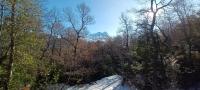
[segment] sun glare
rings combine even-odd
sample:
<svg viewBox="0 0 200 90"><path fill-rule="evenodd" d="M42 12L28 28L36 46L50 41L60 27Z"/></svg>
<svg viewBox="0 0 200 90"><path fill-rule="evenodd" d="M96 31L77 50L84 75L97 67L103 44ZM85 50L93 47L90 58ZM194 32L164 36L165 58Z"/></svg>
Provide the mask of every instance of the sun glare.
<svg viewBox="0 0 200 90"><path fill-rule="evenodd" d="M150 19L152 19L154 15L154 13L152 12L148 12L147 15Z"/></svg>
<svg viewBox="0 0 200 90"><path fill-rule="evenodd" d="M154 13L152 12L149 12L145 13L145 16L150 19L153 19L154 15ZM156 14L156 16L158 16L162 14L162 11L158 11Z"/></svg>

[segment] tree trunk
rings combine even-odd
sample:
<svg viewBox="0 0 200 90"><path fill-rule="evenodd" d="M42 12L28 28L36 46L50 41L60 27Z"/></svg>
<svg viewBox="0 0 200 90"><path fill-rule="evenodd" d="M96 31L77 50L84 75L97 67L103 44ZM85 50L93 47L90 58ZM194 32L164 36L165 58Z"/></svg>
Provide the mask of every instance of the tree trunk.
<svg viewBox="0 0 200 90"><path fill-rule="evenodd" d="M126 26L127 31L126 32L127 36L126 34L126 45L128 52L129 50L129 33L128 26Z"/></svg>
<svg viewBox="0 0 200 90"><path fill-rule="evenodd" d="M7 70L8 76L7 74L7 79L5 87L5 90L8 90L9 88L9 82L11 78L12 74L12 69L14 58L14 49L15 45L14 41L14 37L15 23L15 12L16 0L13 0L11 10L12 10L11 13L12 13L11 16L11 26L10 30L11 28L10 33L10 45L9 60Z"/></svg>
<svg viewBox="0 0 200 90"><path fill-rule="evenodd" d="M3 55L2 46L2 41L1 37L3 28L3 23L4 9L4 5L3 7L4 0L2 2L1 9L1 13L0 20L1 18L0 25L0 57L1 59Z"/></svg>
<svg viewBox="0 0 200 90"><path fill-rule="evenodd" d="M78 34L74 48L74 54L73 61L75 61L77 56L77 51L79 39L79 34Z"/></svg>

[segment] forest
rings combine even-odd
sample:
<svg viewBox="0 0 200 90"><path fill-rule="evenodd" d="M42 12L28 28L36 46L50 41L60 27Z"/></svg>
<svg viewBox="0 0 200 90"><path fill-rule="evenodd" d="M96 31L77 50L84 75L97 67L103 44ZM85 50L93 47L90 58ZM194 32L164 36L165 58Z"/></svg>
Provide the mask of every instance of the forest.
<svg viewBox="0 0 200 90"><path fill-rule="evenodd" d="M188 88L196 85L200 85L200 6L200 2L196 0L137 0L141 6L144 5L141 9L134 8L134 4L132 9L122 12L119 18L118 17L120 25L116 36L111 36L106 32L89 33L88 28L96 23L95 18L91 13L93 9L88 6L86 2L82 2L73 8L63 8L62 12L55 9L47 10L44 4L46 0L0 0L0 90L21 90L23 87L28 85L30 90L46 90L46 86L53 84L63 83L67 85L76 85L89 83L111 75L119 75L123 77L123 82L129 85L130 87L134 85L138 90L189 90ZM136 16L131 16L130 14L134 14Z"/></svg>

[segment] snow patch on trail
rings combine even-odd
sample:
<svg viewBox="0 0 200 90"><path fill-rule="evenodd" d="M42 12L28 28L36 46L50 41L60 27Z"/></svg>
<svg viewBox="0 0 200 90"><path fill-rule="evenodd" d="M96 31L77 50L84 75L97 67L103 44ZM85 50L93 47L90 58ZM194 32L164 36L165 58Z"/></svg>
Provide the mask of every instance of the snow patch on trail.
<svg viewBox="0 0 200 90"><path fill-rule="evenodd" d="M103 78L102 79L92 83L93 84L86 84L73 86L69 86L64 84L60 84L52 85L47 87L47 90L129 90L131 89L127 86L129 85L124 84L124 85L122 84L123 78L121 76L117 75L112 75L114 76L111 76Z"/></svg>

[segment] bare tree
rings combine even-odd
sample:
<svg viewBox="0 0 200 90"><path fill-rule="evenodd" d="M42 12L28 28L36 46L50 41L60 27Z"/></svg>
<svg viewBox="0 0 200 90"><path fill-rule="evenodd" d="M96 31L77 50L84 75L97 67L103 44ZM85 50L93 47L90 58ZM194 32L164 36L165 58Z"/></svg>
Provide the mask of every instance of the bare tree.
<svg viewBox="0 0 200 90"><path fill-rule="evenodd" d="M130 34L132 30L132 22L128 16L127 16L123 13L122 13L120 18L122 26L121 31L121 33L122 31L125 36L125 45L127 50L129 51L129 46L130 38Z"/></svg>
<svg viewBox="0 0 200 90"><path fill-rule="evenodd" d="M152 22L151 20L150 26L150 30L149 28L150 32L150 37L151 35L153 45L155 50L156 58L160 55L157 54L159 54L159 50L158 45L159 45L158 41L157 41L155 36L154 35L154 29L156 24L157 14L158 12L168 6L169 6L172 1L173 0L170 0L166 3L167 0L160 0L158 3L158 0L151 0L150 12L153 13Z"/></svg>
<svg viewBox="0 0 200 90"><path fill-rule="evenodd" d="M48 50L51 50L53 52L50 54L53 54L54 47L55 45L55 41L54 37L56 37L55 33L55 29L56 23L60 22L59 21L59 17L58 19L56 10L51 10L51 11L46 14L48 14L46 19L47 21L46 25L47 29L46 31L48 31L46 32L50 34L47 34L47 39L46 44L43 50L42 49L42 54L40 58L40 60L42 60Z"/></svg>
<svg viewBox="0 0 200 90"><path fill-rule="evenodd" d="M193 11L194 9L193 8L194 6L192 4L188 3L188 0L176 0L175 4L174 2L173 4L173 8L178 17L179 21L181 22L182 30L182 31L184 35L187 46L187 56L188 60L192 60L191 59L192 54L191 56L192 43L191 40L192 42L192 36L193 32L191 31L194 31L192 27L193 27L192 24L191 19L190 21L190 16L192 15L194 11Z"/></svg>
<svg viewBox="0 0 200 90"><path fill-rule="evenodd" d="M149 75L145 76L145 87L157 90L163 89L166 84L166 74L162 57L160 51L161 53L160 47L161 49L160 42L160 38L157 32L155 27L157 22L157 18L160 11L161 11L171 4L172 0L150 0L150 7L146 9L143 9L139 12L142 12L144 15L145 17L147 14L151 14L150 15L147 19L146 16L143 21L142 19L142 23L138 25L141 27L142 27L144 34L143 32L142 38L145 37L146 39L145 46L144 46L147 51L142 53L146 53L147 57L147 58L144 57L144 59L148 59L150 60L144 60L144 70L148 72L148 74ZM149 69L149 67L152 67L152 69ZM158 81L161 80L162 80L162 82ZM144 41L143 39L142 41ZM158 68L159 66L159 70Z"/></svg>
<svg viewBox="0 0 200 90"><path fill-rule="evenodd" d="M86 27L94 22L94 21L93 17L89 15L90 11L89 7L87 6L83 3L79 5L78 5L77 9L78 11L77 16L79 17L76 17L76 16L72 11L68 10L64 13L66 13L67 20L70 25L70 26L72 29L73 30L74 30L76 34L76 38L75 42L73 42L74 51L73 52L73 60L76 60L77 56L78 43L79 43L80 38L84 37L82 35L82 33L88 28Z"/></svg>

